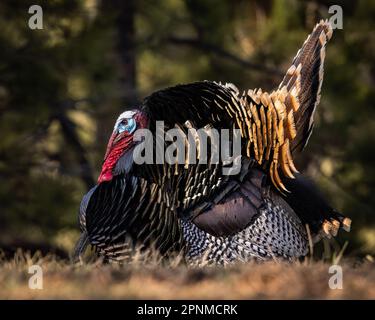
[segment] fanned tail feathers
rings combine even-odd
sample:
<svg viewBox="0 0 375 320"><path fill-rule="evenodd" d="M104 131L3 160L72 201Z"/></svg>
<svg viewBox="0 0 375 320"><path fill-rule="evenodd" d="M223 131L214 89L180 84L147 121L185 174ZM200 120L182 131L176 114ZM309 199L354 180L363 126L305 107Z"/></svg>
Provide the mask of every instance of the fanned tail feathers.
<svg viewBox="0 0 375 320"><path fill-rule="evenodd" d="M292 151L296 149L302 150L307 143L313 128L313 119L316 108L320 101L320 94L323 80L325 53L325 46L332 36L333 31L331 26L328 21L321 20L315 27L304 43L302 47L298 52L291 65L279 86L279 91L286 87L286 91L291 93L299 100L299 108L294 111L294 116L296 132L296 137L291 144Z"/></svg>
<svg viewBox="0 0 375 320"><path fill-rule="evenodd" d="M298 52L277 90L270 93L264 92L260 89L245 91L240 98L242 110L236 114L236 119L242 134L243 138L247 139L246 153L248 157L253 157L260 165L264 165L269 168L269 175L275 187L281 191L288 191L281 180L279 172L280 167L285 177L294 178L294 174L298 172L293 162L292 155L296 149L301 150L306 144L313 128L313 116L320 99L320 94L323 78L323 66L325 55L325 45L332 35L332 28L328 21L321 20L315 27Z"/></svg>

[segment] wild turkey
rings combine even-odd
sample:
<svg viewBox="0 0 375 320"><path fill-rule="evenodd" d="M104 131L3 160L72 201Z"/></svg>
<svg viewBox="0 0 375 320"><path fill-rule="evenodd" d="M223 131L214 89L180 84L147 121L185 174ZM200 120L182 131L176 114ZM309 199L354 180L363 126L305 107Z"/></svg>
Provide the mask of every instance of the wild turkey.
<svg viewBox="0 0 375 320"><path fill-rule="evenodd" d="M206 81L180 85L155 92L145 99L139 108L123 112L116 121L112 135L109 141L98 184L85 195L81 204L79 218L82 235L77 245L75 254L78 258L88 243L95 247L99 255L110 261L123 261L134 246L140 245L144 248L153 248L164 254L182 251L188 262L199 263L203 261L222 264L253 259L264 260L274 258L292 260L307 254L309 241L307 225L314 243L324 237L335 236L340 227L349 231L351 221L333 209L310 181L302 177L295 167L292 157L296 151L304 148L313 129L313 116L320 99L326 43L331 38L332 29L328 21L320 21L297 54L277 90L270 93L259 90L248 90L241 94L234 85ZM233 175L223 175L224 163L199 163L201 155L197 153L198 164L136 164L133 153L139 143L133 139L136 129L149 129L155 136L157 130L156 121L164 121L165 130L175 128L185 133L190 129L204 128L227 129L238 128L241 134L241 154L240 171ZM152 141L154 148L167 147L156 139ZM234 143L233 134L229 140Z"/></svg>

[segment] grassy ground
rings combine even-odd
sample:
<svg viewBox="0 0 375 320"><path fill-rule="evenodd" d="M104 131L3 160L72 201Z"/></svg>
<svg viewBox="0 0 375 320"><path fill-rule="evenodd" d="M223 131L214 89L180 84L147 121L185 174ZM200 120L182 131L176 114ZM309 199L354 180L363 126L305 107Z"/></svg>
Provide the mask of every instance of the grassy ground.
<svg viewBox="0 0 375 320"><path fill-rule="evenodd" d="M0 299L135 299L311 299L321 298L336 299L345 299L349 298L366 299L375 299L375 264L367 260L356 266L347 260L341 263L343 270L343 289L333 290L329 288L328 282L331 275L328 271L330 264L321 262L314 262L307 260L301 263L290 264L273 262L263 263L238 264L230 267L222 268L213 267L195 268L188 268L184 265L173 261L163 266L156 260L146 265L138 261L134 261L126 266L106 265L96 262L73 266L66 261L60 261L50 256L44 257L36 255L32 256L18 252L13 259L0 259ZM28 286L29 279L28 267L33 264L39 264L43 270L43 290L31 290Z"/></svg>

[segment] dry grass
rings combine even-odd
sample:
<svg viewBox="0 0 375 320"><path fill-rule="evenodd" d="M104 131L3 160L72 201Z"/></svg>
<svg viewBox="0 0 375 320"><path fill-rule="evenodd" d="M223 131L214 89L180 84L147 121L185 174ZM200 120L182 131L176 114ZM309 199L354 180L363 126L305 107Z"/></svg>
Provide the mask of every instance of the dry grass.
<svg viewBox="0 0 375 320"><path fill-rule="evenodd" d="M213 267L195 268L189 268L175 260L162 266L156 258L147 265L138 261L133 261L125 266L105 265L99 262L93 262L78 266L74 266L65 261L59 261L51 256L43 257L39 255L32 256L18 252L12 260L0 259L0 299L164 299L314 299L318 298L329 299L345 299L349 298L364 299L375 298L375 270L373 262L365 262L355 268L350 262L343 262L343 290L333 290L328 287L328 280L331 275L328 273L329 263L306 261L302 263L289 264L276 262L240 264L224 268ZM43 290L31 290L28 286L28 265L39 264L44 269Z"/></svg>

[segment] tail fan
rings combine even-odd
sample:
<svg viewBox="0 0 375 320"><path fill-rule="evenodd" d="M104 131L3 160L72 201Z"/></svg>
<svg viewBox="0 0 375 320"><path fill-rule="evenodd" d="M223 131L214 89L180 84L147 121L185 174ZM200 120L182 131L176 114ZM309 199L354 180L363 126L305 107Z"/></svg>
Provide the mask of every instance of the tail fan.
<svg viewBox="0 0 375 320"><path fill-rule="evenodd" d="M323 80L325 53L325 46L330 39L333 33L331 25L328 21L321 20L315 27L304 43L302 47L298 52L291 65L279 86L279 91L286 87L286 92L289 92L298 99L298 104L293 104L299 108L293 112L296 132L297 133L291 144L291 151L297 150L301 151L306 145L311 134L314 124L313 119L315 110L320 101L320 94ZM287 109L292 109L292 105L288 106L286 102Z"/></svg>

